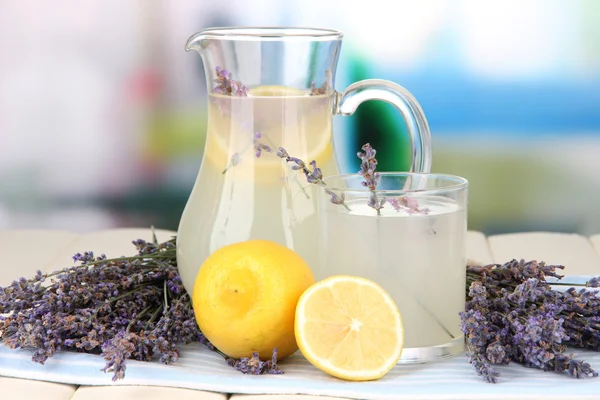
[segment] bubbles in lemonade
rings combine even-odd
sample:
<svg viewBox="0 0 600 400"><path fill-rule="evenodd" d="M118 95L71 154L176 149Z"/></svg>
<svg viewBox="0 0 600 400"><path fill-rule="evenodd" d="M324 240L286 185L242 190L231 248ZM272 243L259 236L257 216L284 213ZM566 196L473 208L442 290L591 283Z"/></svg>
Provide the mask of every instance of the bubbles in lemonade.
<svg viewBox="0 0 600 400"><path fill-rule="evenodd" d="M401 313L405 332L405 351L401 357L417 357L419 349L412 352L410 348L443 345L461 339L459 312L464 310L465 300L465 279L466 211L449 198L433 196L419 196L419 207L429 209L429 214L411 214L396 211L391 207L383 207L380 216L375 216L375 211L363 202L349 203L352 212L346 212L336 208L324 207L321 216L321 247L324 267L314 276L317 280L339 274L360 276L377 282L393 297Z"/></svg>
<svg viewBox="0 0 600 400"><path fill-rule="evenodd" d="M213 93L209 95L207 138L201 167L178 230L178 265L185 288L192 289L199 266L213 251L227 244L253 239L265 239L279 243L297 251L309 264L314 271L317 267L317 212L315 187L307 183L301 171L295 171L274 153L281 145L290 155L308 162L315 160L320 168L328 174L337 174L337 166L332 145L332 94L311 96L307 92L279 86L262 86L250 90L247 97L227 96ZM273 152L269 152L255 147L258 143L268 146ZM263 135L259 139L254 138L257 131Z"/></svg>

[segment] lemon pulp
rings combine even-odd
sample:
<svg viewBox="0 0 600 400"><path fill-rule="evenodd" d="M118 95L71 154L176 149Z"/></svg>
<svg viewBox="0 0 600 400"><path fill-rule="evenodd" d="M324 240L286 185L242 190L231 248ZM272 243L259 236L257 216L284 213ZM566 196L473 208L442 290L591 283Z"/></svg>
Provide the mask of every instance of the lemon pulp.
<svg viewBox="0 0 600 400"><path fill-rule="evenodd" d="M378 379L387 373L399 361L403 347L403 329L400 314L395 304L387 292L374 282L362 278L346 276L335 276L314 284L302 295L297 305L295 323L296 340L303 355L316 367L329 374L343 379L360 381Z"/></svg>

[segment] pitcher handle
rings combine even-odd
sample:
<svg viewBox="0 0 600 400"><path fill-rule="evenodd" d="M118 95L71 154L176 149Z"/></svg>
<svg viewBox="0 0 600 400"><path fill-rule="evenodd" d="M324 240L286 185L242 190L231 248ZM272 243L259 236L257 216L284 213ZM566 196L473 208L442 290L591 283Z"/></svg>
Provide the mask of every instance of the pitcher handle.
<svg viewBox="0 0 600 400"><path fill-rule="evenodd" d="M407 126L411 141L411 150L412 160L410 172L416 172L429 173L431 166L431 136L425 116L420 106L412 94L402 86L386 80L376 79L366 79L352 84L342 93L337 93L336 104L334 110L336 115L348 116L353 114L361 103L370 100L381 100L392 104L402 115Z"/></svg>

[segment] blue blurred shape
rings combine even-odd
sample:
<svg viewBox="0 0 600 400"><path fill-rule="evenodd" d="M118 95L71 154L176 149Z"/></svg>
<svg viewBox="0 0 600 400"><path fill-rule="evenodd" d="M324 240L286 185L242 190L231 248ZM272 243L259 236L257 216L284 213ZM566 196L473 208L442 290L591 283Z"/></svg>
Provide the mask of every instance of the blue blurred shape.
<svg viewBox="0 0 600 400"><path fill-rule="evenodd" d="M562 134L569 132L600 135L600 80L586 81L566 78L549 81L531 81L505 82L479 80L463 75L443 75L426 72L417 74L405 75L397 78L418 98L427 116L432 130L439 134L499 134L532 136Z"/></svg>

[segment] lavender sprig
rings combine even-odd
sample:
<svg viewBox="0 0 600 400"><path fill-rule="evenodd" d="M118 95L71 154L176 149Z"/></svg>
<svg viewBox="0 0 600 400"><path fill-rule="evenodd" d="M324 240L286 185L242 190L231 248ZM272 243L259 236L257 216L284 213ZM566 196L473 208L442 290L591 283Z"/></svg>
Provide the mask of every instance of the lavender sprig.
<svg viewBox="0 0 600 400"><path fill-rule="evenodd" d="M397 212L403 211L409 214L428 214L431 210L428 208L419 208L418 202L415 198L406 196L399 197L391 197L386 200Z"/></svg>
<svg viewBox="0 0 600 400"><path fill-rule="evenodd" d="M253 149L256 158L260 158L263 152L272 153L273 149L268 145L264 144L259 140L263 138L263 134L260 132L254 132L252 139L252 143L247 146L241 153L237 152L233 154L228 165L226 167L222 172L223 175L231 168L238 165L242 159L242 154L246 152L251 148Z"/></svg>
<svg viewBox="0 0 600 400"><path fill-rule="evenodd" d="M286 150L280 146L276 154L280 158L286 161L286 163L291 163L292 170L301 170L304 174L308 183L315 184L326 187L326 184L323 180L323 175L321 169L317 167L317 164L315 160L311 161L309 165L312 167L312 170L308 168L305 162L298 158L290 156ZM327 194L331 196L330 201L334 204L343 205L349 212L350 209L345 202L345 194L338 195L329 189L327 187L325 190Z"/></svg>
<svg viewBox="0 0 600 400"><path fill-rule="evenodd" d="M245 97L248 95L248 88L240 82L232 79L232 74L226 70L217 65L216 70L217 79L216 77L215 81L216 85L213 89L213 92L221 94L234 96Z"/></svg>
<svg viewBox="0 0 600 400"><path fill-rule="evenodd" d="M283 372L277 364L277 350L276 347L273 351L271 359L267 361L261 361L257 352L253 352L252 357L243 357L239 359L228 358L227 363L236 370L245 374L258 375L266 373L271 374L283 374Z"/></svg>
<svg viewBox="0 0 600 400"><path fill-rule="evenodd" d="M311 81L310 88L310 94L311 96L320 95L326 94L328 91L330 86L329 83L331 78L330 71L326 69L325 74L325 80L323 84L319 87L317 87L315 81Z"/></svg>
<svg viewBox="0 0 600 400"><path fill-rule="evenodd" d="M534 261L513 260L504 264L493 264L485 266L467 266L467 303L461 317L461 328L466 338L469 360L474 366L478 374L489 382L496 382L499 375L493 368L493 364L507 364L512 361L545 371L564 372L575 378L594 377L598 375L588 363L574 359L572 355L564 354L568 345L600 351L600 301L595 291L570 289L564 292L553 290L551 284L546 281L546 277L563 278L555 271L565 268ZM594 278L585 285L594 285L598 278Z"/></svg>
<svg viewBox="0 0 600 400"><path fill-rule="evenodd" d="M212 345L198 329L190 299L182 284L176 265L176 253L175 238L159 244L154 237L153 243L138 239L133 242L139 253L134 256L109 259L104 255L96 257L92 251L74 254L73 259L78 265L48 274L37 271L32 279L20 278L7 287L0 287L0 315L0 335L0 340L12 349L21 348L34 350L32 360L42 364L59 351L75 351L102 355L106 362L103 371L113 373L113 380L124 379L127 359L150 361L157 358L166 365L179 359L179 345L194 342L200 342L223 356L228 364L238 361L226 356ZM267 367L259 369L261 373L282 373L276 367L276 351Z"/></svg>
<svg viewBox="0 0 600 400"><path fill-rule="evenodd" d="M362 160L359 173L365 180L361 183L363 186L369 188L371 192L371 195L368 204L368 206L375 209L378 215L382 214L380 210L384 207L386 200L385 198L378 199L376 191L378 183L380 179L380 174L376 170L378 163L376 157L376 150L372 148L370 144L368 143L362 146L362 152L357 152L357 157Z"/></svg>

